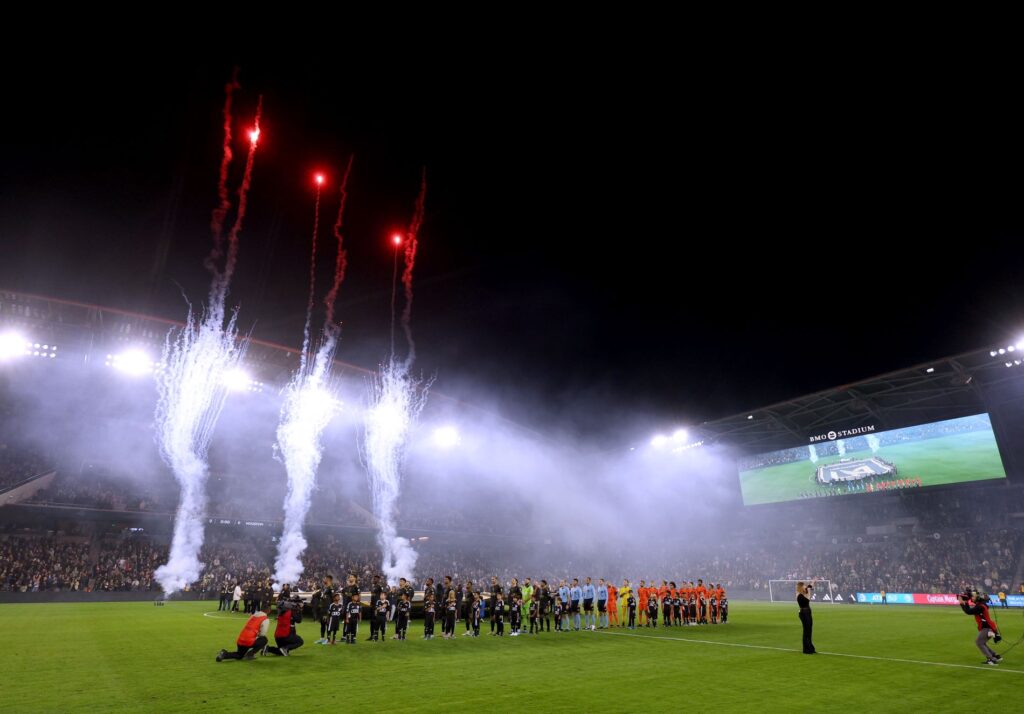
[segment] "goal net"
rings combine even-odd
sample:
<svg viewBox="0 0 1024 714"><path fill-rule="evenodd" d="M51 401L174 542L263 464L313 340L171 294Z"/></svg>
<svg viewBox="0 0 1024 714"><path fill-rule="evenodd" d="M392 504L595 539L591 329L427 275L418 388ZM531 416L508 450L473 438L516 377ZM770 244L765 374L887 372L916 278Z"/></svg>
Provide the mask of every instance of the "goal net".
<svg viewBox="0 0 1024 714"><path fill-rule="evenodd" d="M798 582L802 582L815 585L809 598L813 602L823 602L834 603L836 593L830 580L816 579L807 579L779 580L769 580L769 594L772 602L793 602L796 598L796 586Z"/></svg>

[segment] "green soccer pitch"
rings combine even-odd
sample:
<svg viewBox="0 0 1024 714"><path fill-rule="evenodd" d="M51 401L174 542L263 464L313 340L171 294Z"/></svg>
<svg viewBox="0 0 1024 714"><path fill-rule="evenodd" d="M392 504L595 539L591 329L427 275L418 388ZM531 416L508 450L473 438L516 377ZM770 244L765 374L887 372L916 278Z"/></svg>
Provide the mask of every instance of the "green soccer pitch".
<svg viewBox="0 0 1024 714"><path fill-rule="evenodd" d="M941 712L968 709L1013 711L1024 687L1024 644L1009 652L1000 666L986 666L974 645L975 621L953 607L815 605L815 640L819 655L800 654L801 631L795 605L733 602L727 625L496 637L421 640L422 620L413 620L408 641L365 642L369 626L361 625L358 645L317 646L318 626L305 620L298 629L308 644L289 657L258 657L253 661L214 661L219 648L232 648L245 616L213 612L216 603L42 604L0 605L5 640L0 700L6 712L388 712L405 711L636 712L700 710L718 712L834 711L851 712ZM1006 640L995 648L1004 652L1024 631L1022 610L998 611Z"/></svg>
<svg viewBox="0 0 1024 714"><path fill-rule="evenodd" d="M894 445L883 446L876 455L897 466L898 477L912 478L921 477L923 487L954 483L1004 478L1005 472L992 431L976 431ZM838 462L838 457L821 458L816 465L807 459L796 462L740 472L740 480L743 499L746 506L800 498L801 493L813 491L818 487L813 479L815 469L820 465ZM859 459L868 458L874 454L868 449L848 452L844 458Z"/></svg>

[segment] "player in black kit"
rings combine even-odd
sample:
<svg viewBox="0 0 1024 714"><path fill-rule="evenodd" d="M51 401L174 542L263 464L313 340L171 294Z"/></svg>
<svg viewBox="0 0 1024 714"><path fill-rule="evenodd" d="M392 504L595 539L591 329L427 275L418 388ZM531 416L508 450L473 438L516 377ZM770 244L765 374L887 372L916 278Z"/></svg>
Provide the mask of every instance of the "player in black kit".
<svg viewBox="0 0 1024 714"><path fill-rule="evenodd" d="M373 619L371 623L371 634L370 639L377 642L378 634L382 642L385 640L386 625L387 619L391 606L389 602L382 594L373 607Z"/></svg>
<svg viewBox="0 0 1024 714"><path fill-rule="evenodd" d="M361 604L359 600L359 594L357 593L352 595L346 607L344 639L347 644L356 644L356 640L358 624L361 617Z"/></svg>
<svg viewBox="0 0 1024 714"><path fill-rule="evenodd" d="M434 593L429 589L425 591L424 614L424 633L423 638L428 640L433 638L434 628L436 613L436 604L434 598Z"/></svg>
<svg viewBox="0 0 1024 714"><path fill-rule="evenodd" d="M396 615L395 619L396 625L396 635L399 640L405 640L411 611L411 603L408 594L403 593L396 607Z"/></svg>

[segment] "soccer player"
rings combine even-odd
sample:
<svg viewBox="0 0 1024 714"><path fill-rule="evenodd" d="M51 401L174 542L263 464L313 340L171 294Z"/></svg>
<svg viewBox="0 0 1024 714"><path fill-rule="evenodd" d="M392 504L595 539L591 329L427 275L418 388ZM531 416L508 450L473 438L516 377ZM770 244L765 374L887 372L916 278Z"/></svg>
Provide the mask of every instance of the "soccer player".
<svg viewBox="0 0 1024 714"><path fill-rule="evenodd" d="M608 589L603 578L600 578L597 589L596 588L598 628L607 629L608 625L608 616L607 612L608 596Z"/></svg>
<svg viewBox="0 0 1024 714"><path fill-rule="evenodd" d="M524 618L528 616L530 606L533 601L535 589L530 578L526 578L522 589L523 603L522 614Z"/></svg>
<svg viewBox="0 0 1024 714"><path fill-rule="evenodd" d="M648 594L648 590L644 580L641 580L638 587L637 596L638 594L639 616L638 622L641 626L645 624L646 615L649 597Z"/></svg>
<svg viewBox="0 0 1024 714"><path fill-rule="evenodd" d="M349 573L346 579L346 584L342 590L344 604L345 602L346 607L351 600L353 595L358 596L360 592L357 579L354 573Z"/></svg>
<svg viewBox="0 0 1024 714"><path fill-rule="evenodd" d="M407 592L402 592L396 607L396 635L399 640L405 640L411 612L411 602L410 597Z"/></svg>
<svg viewBox="0 0 1024 714"><path fill-rule="evenodd" d="M550 632L551 628L551 612L553 604L553 600L552 595L546 580L542 580L539 587L539 596L540 615L541 619L539 625L546 623L547 631ZM538 631L543 631L540 626Z"/></svg>
<svg viewBox="0 0 1024 714"><path fill-rule="evenodd" d="M341 622L344 616L345 606L342 602L342 593L336 592L333 597L333 601L328 607L328 619L325 644L335 645L337 633L340 628Z"/></svg>
<svg viewBox="0 0 1024 714"><path fill-rule="evenodd" d="M631 594L632 596L632 590L628 579L624 579L621 587L618 592L620 612L620 626L627 627L628 617L628 599Z"/></svg>
<svg viewBox="0 0 1024 714"><path fill-rule="evenodd" d="M228 652L222 648L215 658L219 662L227 659L242 659L251 660L255 657L255 653L267 646L268 641L266 634L269 628L268 608L258 611L249 617L236 641L237 652Z"/></svg>
<svg viewBox="0 0 1024 714"><path fill-rule="evenodd" d="M494 609L498 599L503 595L503 590L496 576L492 576L491 583L491 594L490 601L492 610L491 615L491 635L495 634L496 621L494 615Z"/></svg>
<svg viewBox="0 0 1024 714"><path fill-rule="evenodd" d="M510 605L521 599L523 595L522 588L519 586L517 578L512 578L508 593L508 598Z"/></svg>
<svg viewBox="0 0 1024 714"><path fill-rule="evenodd" d="M606 618L606 627L617 626L619 625L618 609L619 610L618 592L613 582L609 579L607 588L608 596L608 612Z"/></svg>
<svg viewBox="0 0 1024 714"><path fill-rule="evenodd" d="M707 624L707 615L706 608L707 590L704 585L702 579L698 579L695 591L698 615L697 619L700 624Z"/></svg>
<svg viewBox="0 0 1024 714"><path fill-rule="evenodd" d="M578 578L573 578L572 585L570 589L570 613L572 617L573 627L578 632L581 628L580 606L582 597L582 589L579 584Z"/></svg>
<svg viewBox="0 0 1024 714"><path fill-rule="evenodd" d="M350 600L347 604L345 616L345 625L344 638L346 643L354 645L356 642L358 623L361 618L361 605L358 592L351 596Z"/></svg>
<svg viewBox="0 0 1024 714"><path fill-rule="evenodd" d="M596 597L596 591L592 583L592 579L588 576L582 589L584 616L584 625L586 629L594 630L596 625L596 621L594 613L594 601Z"/></svg>
<svg viewBox="0 0 1024 714"><path fill-rule="evenodd" d="M564 621L558 631L568 631L568 626L570 594L570 589L567 585L564 579L560 581L560 585L558 591L558 595L561 599L562 605L562 617Z"/></svg>
<svg viewBox="0 0 1024 714"><path fill-rule="evenodd" d="M328 640L326 636L328 620L328 611L330 606L334 600L333 576L329 574L323 578L323 584L319 591L320 596L317 602L314 610L314 614L320 623L320 638L315 642L318 644L327 644Z"/></svg>
<svg viewBox="0 0 1024 714"><path fill-rule="evenodd" d="M474 618L474 608L477 607L477 599L474 597L475 591L471 580L466 582L462 600L462 614L465 619L465 630L462 636L468 636L472 635L472 625Z"/></svg>
<svg viewBox="0 0 1024 714"><path fill-rule="evenodd" d="M626 603L628 615L628 629L636 629L636 623L637 601L636 597L630 591L627 595Z"/></svg>
<svg viewBox="0 0 1024 714"><path fill-rule="evenodd" d="M673 615L673 603L675 595L675 588L674 583L670 584L666 584L663 588L663 592L661 595L661 602L663 614L663 624L666 628L672 625Z"/></svg>
<svg viewBox="0 0 1024 714"><path fill-rule="evenodd" d="M681 626L683 621L682 618L682 588L675 588L673 600L673 621L675 626Z"/></svg>

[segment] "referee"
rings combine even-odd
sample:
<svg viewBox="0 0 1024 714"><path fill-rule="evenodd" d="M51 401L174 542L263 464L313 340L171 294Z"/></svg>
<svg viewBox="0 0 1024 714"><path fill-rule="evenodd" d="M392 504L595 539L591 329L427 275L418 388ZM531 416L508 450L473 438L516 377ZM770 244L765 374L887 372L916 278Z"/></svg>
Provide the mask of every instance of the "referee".
<svg viewBox="0 0 1024 714"><path fill-rule="evenodd" d="M801 580L796 587L796 597L799 608L799 618L802 624L803 630L803 654L815 654L816 652L812 640L812 629L813 623L809 597L810 593L813 589L813 584L806 584Z"/></svg>

